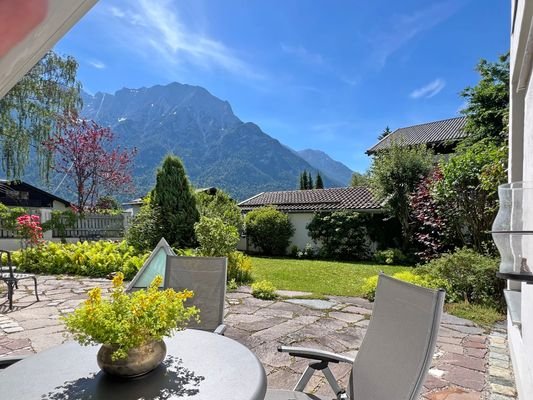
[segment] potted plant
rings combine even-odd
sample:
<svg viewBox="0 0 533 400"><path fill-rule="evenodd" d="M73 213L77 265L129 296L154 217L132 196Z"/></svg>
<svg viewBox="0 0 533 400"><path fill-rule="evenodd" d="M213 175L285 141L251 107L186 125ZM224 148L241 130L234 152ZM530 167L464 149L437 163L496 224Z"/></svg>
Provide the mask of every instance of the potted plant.
<svg viewBox="0 0 533 400"><path fill-rule="evenodd" d="M102 370L110 374L128 377L139 376L156 368L163 360L166 354L166 347L162 338L184 329L191 318L198 318L199 310L195 307L185 307L184 302L193 296L193 292L189 291L176 292L172 289L160 290L158 288L162 281L161 276L157 276L146 290L140 290L126 294L122 272L114 276L110 299L102 298L101 288L96 287L89 291L87 300L72 313L62 317L67 329L81 345L102 344L97 356L98 364Z"/></svg>

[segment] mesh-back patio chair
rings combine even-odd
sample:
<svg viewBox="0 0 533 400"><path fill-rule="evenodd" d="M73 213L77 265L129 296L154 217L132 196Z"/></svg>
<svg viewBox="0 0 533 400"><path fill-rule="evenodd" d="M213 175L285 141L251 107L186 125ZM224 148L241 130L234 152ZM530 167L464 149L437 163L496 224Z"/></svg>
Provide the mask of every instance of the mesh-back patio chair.
<svg viewBox="0 0 533 400"><path fill-rule="evenodd" d="M7 286L7 295L9 306L9 310L13 310L13 294L15 289L18 289L18 281L25 279L31 279L34 281L34 285L35 295L38 302L39 300L37 285L37 280L34 274L19 273L15 272L16 270L12 263L11 252L4 250L0 250L0 280L5 282ZM3 258L4 253L6 257L7 264L4 263Z"/></svg>
<svg viewBox="0 0 533 400"><path fill-rule="evenodd" d="M19 361L20 361L27 357L25 356L8 356L4 357L0 357L0 370L8 367Z"/></svg>
<svg viewBox="0 0 533 400"><path fill-rule="evenodd" d="M430 366L436 343L445 294L442 290L431 290L400 281L380 274L371 321L355 360L334 353L311 349L281 346L278 350L299 357L307 358L312 360L293 391L277 390L268 390L265 400L308 400L321 398L303 392L310 378L316 370L321 370L339 399L362 400L416 400ZM352 370L346 392L340 387L328 366L329 363L353 363Z"/></svg>
<svg viewBox="0 0 533 400"><path fill-rule="evenodd" d="M223 322L226 287L227 263L227 258L223 257L197 257L175 256L167 256L164 284L165 288L171 288L177 291L186 289L194 291L194 298L187 300L187 305L194 305L200 309L200 323L191 322L189 328L211 331L223 335L226 328Z"/></svg>

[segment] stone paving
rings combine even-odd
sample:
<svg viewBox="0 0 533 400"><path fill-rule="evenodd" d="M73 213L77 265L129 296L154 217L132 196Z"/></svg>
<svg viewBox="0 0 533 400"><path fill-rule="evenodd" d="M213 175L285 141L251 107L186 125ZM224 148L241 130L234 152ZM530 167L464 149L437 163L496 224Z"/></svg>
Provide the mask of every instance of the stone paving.
<svg viewBox="0 0 533 400"><path fill-rule="evenodd" d="M277 352L278 345L282 344L320 348L354 357L363 338L372 313L372 304L364 299L332 296L325 300L300 299L305 293L281 291L282 299L274 301L259 300L252 297L249 288L243 287L237 291L228 293L225 322L229 326L225 335L240 342L252 350L264 365L268 378L268 387L289 389L293 387L308 362ZM427 400L510 400L516 397L507 349L505 325L499 325L489 335L470 321L445 314L442 321L435 356L420 399ZM85 299L87 290L97 285L106 290L110 287L110 280L67 277L42 276L38 277L40 302L36 302L31 286L21 285L15 296L15 310L8 312L5 300L0 298L0 357L38 352L67 340L59 316L72 310ZM311 380L306 390L326 399L333 399L334 395L321 374L317 373ZM345 387L351 367L337 364L332 366L333 373Z"/></svg>

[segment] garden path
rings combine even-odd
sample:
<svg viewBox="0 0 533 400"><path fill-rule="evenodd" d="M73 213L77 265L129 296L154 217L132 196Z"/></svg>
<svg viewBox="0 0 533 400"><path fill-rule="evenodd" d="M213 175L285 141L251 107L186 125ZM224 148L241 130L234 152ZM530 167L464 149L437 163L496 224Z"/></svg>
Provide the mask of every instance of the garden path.
<svg viewBox="0 0 533 400"><path fill-rule="evenodd" d="M306 364L305 360L298 360L276 351L278 344L286 344L320 348L348 355L355 356L366 330L372 311L372 304L363 299L331 296L326 300L307 300L295 298L303 293L280 291L284 299L273 301L258 300L252 297L249 288L243 287L238 290L227 294L226 335L240 342L251 349L263 363L267 374L269 387L287 389L293 387ZM508 400L516 397L511 368L507 351L505 325L498 325L490 334L469 321L445 314L442 321L438 341L438 348L421 396L425 400ZM21 285L15 296L14 310L10 312L0 298L0 357L8 355L28 354L41 351L65 341L64 328L59 318L61 314L70 312L85 299L87 290L97 285L106 290L110 287L110 280L70 277L40 276L38 280L41 302L36 302L31 286ZM326 398L334 397L323 376L317 374L311 380L306 389ZM333 365L332 370L345 386L350 371L348 365Z"/></svg>

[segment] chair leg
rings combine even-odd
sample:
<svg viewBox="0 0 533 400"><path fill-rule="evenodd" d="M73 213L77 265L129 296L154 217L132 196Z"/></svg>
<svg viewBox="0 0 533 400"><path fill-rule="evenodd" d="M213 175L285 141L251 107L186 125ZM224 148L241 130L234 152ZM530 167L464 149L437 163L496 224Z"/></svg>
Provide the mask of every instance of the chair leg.
<svg viewBox="0 0 533 400"><path fill-rule="evenodd" d="M38 294L37 286L37 282L36 277L32 277L34 281L34 286L36 298L39 303L40 300Z"/></svg>
<svg viewBox="0 0 533 400"><path fill-rule="evenodd" d="M8 293L7 293L9 305L9 310L12 311L13 307L13 298L14 286L14 282L10 280L8 281L6 281L6 282L8 289Z"/></svg>

